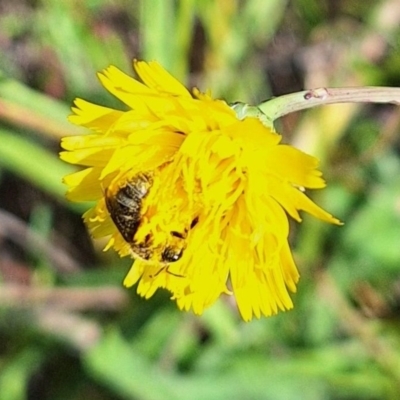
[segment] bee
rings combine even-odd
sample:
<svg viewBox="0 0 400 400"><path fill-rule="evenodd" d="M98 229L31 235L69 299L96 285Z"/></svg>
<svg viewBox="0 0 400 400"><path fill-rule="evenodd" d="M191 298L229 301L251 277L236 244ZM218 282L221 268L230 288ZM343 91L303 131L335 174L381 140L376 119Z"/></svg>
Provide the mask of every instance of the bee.
<svg viewBox="0 0 400 400"><path fill-rule="evenodd" d="M152 276L153 278L160 274L164 270L171 275L178 277L184 277L169 270L169 264L178 261L182 257L185 247L186 240L188 235L188 229L185 229L184 232L172 231L170 233L170 238L169 244L165 246L161 254L161 263L164 264L161 269ZM195 217L192 221L190 225L190 229L194 228L194 227L198 222L198 217Z"/></svg>
<svg viewBox="0 0 400 400"><path fill-rule="evenodd" d="M158 262L168 268L168 264L176 262L182 257L186 244L186 240L188 233L188 229L184 229L184 232L172 231L168 234L170 238L167 243L161 246L154 247L152 235L148 234L143 241L139 242L135 240L135 236L142 222L142 203L148 194L153 184L153 175L150 173L138 173L123 186L119 187L117 191L107 189L105 193L105 200L106 206L112 220L123 238L130 246L134 257L144 260L153 260ZM190 229L194 227L199 220L196 216L190 225Z"/></svg>
<svg viewBox="0 0 400 400"><path fill-rule="evenodd" d="M176 262L182 257L185 246L186 241L189 231L186 227L183 232L173 231L170 232L170 238L168 245L165 246L161 254L161 261L167 263ZM194 228L194 227L198 222L198 217L195 217L192 221L190 225L190 229Z"/></svg>
<svg viewBox="0 0 400 400"><path fill-rule="evenodd" d="M142 202L147 195L153 183L153 176L149 173L138 173L123 186L114 193L108 188L105 194L105 198L106 206L111 218L124 240L130 245L134 255L145 260L149 260L153 252L150 246L151 238L146 236L144 243L137 243L134 239L141 223L141 217Z"/></svg>

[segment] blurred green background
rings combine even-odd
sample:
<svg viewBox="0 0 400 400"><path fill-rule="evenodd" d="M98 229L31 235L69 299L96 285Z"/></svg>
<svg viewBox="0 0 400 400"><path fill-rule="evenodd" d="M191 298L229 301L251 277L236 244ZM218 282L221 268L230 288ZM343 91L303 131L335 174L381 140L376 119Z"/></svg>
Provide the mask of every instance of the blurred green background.
<svg viewBox="0 0 400 400"><path fill-rule="evenodd" d="M99 104L122 108L98 83L95 72L113 64L131 74L131 59L157 60L189 87L210 88L214 96L254 104L273 96L319 86L400 85L400 2L396 0L213 0L68 0L0 0L0 400L93 400L223 400L227 399L306 400L400 399L400 108L392 105L350 105L330 106L285 116L277 125L285 140L317 156L330 186L312 197L346 223L344 227L330 226L305 216L302 225L293 224L291 241L302 278L292 311L248 323L241 322L231 298L223 298L200 318L177 310L167 293L159 293L146 302L120 284L132 261L102 252L103 242L91 242L81 220L81 213L89 206L66 203L61 177L74 169L57 158L60 137L82 132L65 121L73 98L81 97Z"/></svg>

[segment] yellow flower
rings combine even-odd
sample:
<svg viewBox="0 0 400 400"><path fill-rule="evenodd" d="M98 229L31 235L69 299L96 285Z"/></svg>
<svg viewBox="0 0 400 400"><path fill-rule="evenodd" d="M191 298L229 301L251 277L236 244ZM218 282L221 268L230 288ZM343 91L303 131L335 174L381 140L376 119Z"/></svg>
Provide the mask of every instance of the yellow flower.
<svg viewBox="0 0 400 400"><path fill-rule="evenodd" d="M317 168L318 160L288 145L280 144L281 136L264 126L258 119L250 117L240 120L226 103L194 90L192 94L155 62L135 62L134 66L143 84L111 66L98 75L104 87L129 107L127 111L112 110L77 98L70 121L90 129L90 134L63 138L61 158L67 162L87 167L81 171L65 177L69 199L75 201L95 201L96 205L83 216L94 238L110 236L107 248L113 247L122 256L130 255L135 261L124 282L128 288L138 282L137 292L148 299L161 287L170 291L179 308L200 314L223 293L234 294L241 315L246 322L253 317L268 316L294 307L288 292L295 292L299 276L288 243L289 226L287 214L301 222L298 210L303 210L324 221L337 224L341 223L311 201L304 192L304 188L323 188L325 184Z"/></svg>

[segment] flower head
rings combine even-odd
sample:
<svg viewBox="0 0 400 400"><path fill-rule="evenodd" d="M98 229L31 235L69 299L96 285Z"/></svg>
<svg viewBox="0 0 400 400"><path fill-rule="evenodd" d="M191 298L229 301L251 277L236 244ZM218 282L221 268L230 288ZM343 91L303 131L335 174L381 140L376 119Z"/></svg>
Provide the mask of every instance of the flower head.
<svg viewBox="0 0 400 400"><path fill-rule="evenodd" d="M84 170L65 177L69 199L76 201L95 201L96 205L83 216L94 238L110 236L107 249L113 247L122 256L130 255L135 261L124 282L128 288L138 282L137 292L148 299L159 288L169 289L179 308L200 314L223 293L234 294L243 320L270 315L293 307L289 292L295 292L299 276L288 243L289 224L287 215L301 222L299 211L303 210L324 221L339 224L338 220L312 202L305 194L303 188L319 189L325 186L315 158L287 145L280 144L281 136L262 124L257 118L250 117L240 120L226 103L194 90L193 95L158 64L135 61L134 66L143 84L111 66L99 74L102 85L128 107L127 111L112 110L77 98L70 121L90 129L90 134L63 138L61 158L67 162L84 166Z"/></svg>

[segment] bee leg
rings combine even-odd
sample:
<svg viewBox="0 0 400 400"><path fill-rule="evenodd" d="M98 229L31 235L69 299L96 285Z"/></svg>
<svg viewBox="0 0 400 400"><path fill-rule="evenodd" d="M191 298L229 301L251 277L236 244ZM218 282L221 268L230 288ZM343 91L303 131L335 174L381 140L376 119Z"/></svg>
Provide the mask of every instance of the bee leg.
<svg viewBox="0 0 400 400"><path fill-rule="evenodd" d="M152 279L156 277L162 272L165 270L167 273L173 276L177 277L184 278L184 275L177 274L169 270L170 265L165 265L157 271L154 275L150 275L150 279L151 277Z"/></svg>
<svg viewBox="0 0 400 400"><path fill-rule="evenodd" d="M197 224L199 220L199 218L197 215L192 221L190 227L190 229L193 229Z"/></svg>
<svg viewBox="0 0 400 400"><path fill-rule="evenodd" d="M169 268L170 267L169 264L166 268L166 271L167 273L176 277L184 278L186 276L179 274L175 273L170 271Z"/></svg>

